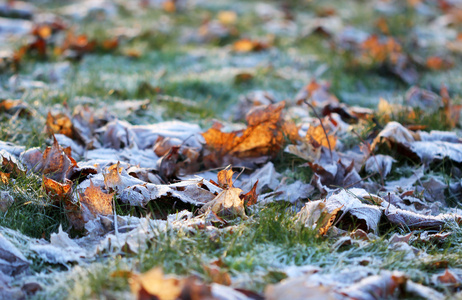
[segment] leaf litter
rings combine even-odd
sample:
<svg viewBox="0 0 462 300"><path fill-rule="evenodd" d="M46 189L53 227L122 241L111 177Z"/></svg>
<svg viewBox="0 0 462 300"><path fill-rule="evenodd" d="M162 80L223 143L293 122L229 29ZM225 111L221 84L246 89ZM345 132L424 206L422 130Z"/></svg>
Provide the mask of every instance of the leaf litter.
<svg viewBox="0 0 462 300"><path fill-rule="evenodd" d="M356 28L343 14L343 9L306 4L305 11L297 11L294 4L246 4L255 11L256 24L269 33L265 36L248 34L241 28L246 21L242 11L227 9L216 12L205 4L186 1L141 1L137 4L118 1L77 1L46 14L33 5L17 1L0 2L0 70L10 75L0 78L0 115L12 125L37 119L51 146L35 148L2 129L0 210L6 215L17 207L32 204L32 200L21 204L16 187L31 178L41 183L34 188L41 193L41 205L54 207L66 216L68 224L59 224L58 231L36 239L4 226L0 227L0 296L13 299L47 292L47 278L57 278L117 257L125 263L110 270L105 276L124 283L126 296L139 299L287 299L376 299L412 296L425 299L442 299L460 292L462 274L457 254L451 268L442 260L434 262L437 270L432 276L414 268L395 267L373 251L402 254L403 260L423 262L440 251L434 247L459 238L462 216L455 201L461 193L462 140L459 136L461 106L457 88L444 82L421 85L427 76L456 69L460 39L453 27L460 26L459 7L451 2L410 1L403 3L376 0L367 5L376 12L370 28ZM179 113L182 120L139 121L136 117L157 108L164 90L173 91L161 77L145 84L149 99L125 99L136 94L113 88L103 96L110 100L98 108L95 98L85 102L68 95L49 108L30 100L46 90L50 98L70 81L66 74L73 72L68 60L78 66L105 55L123 58L128 65L144 58L147 47L159 47L169 39L202 50L204 45L217 48L222 59L240 59L228 80L240 96L237 105L221 115L233 118L234 124L221 120L190 121ZM201 256L203 273L190 269L181 276L167 273L159 266L140 267L135 255L144 255L164 236L188 240L202 235L217 247L227 235L240 234L262 222L266 210L285 201L282 211L290 215L291 233L312 232L308 239L328 246L329 251L313 260L290 260L315 253L301 245L289 255L272 243L276 236L251 248L268 256L252 274L226 255L233 250L235 241L218 257ZM322 74L333 66L319 66L316 72L288 84L290 88L247 89L266 78L285 80L311 64L320 63L321 52L311 63L300 59L286 71L274 58L291 61L280 52L284 45L305 40L318 43L340 61L340 71L377 74L407 87L400 103L377 98L377 110L348 103L338 86L332 86ZM126 14L143 19L147 10L160 16L155 28L130 30L125 23L102 34L83 34L78 22L114 24ZM395 18L409 10L433 26L441 37L431 31L421 34L427 24L417 19L410 21L412 46L393 25ZM188 14L191 7L207 12L195 26L172 25L178 16ZM32 76L18 72L24 65L50 64L54 72L41 71ZM199 61L205 57L191 55L191 74L205 67ZM266 278L258 288L252 285L252 276ZM428 117L439 117L437 124L430 124ZM178 110L185 103L172 101ZM249 265L259 257L246 258ZM271 218L282 224L280 215ZM210 93L218 98L224 91Z"/></svg>

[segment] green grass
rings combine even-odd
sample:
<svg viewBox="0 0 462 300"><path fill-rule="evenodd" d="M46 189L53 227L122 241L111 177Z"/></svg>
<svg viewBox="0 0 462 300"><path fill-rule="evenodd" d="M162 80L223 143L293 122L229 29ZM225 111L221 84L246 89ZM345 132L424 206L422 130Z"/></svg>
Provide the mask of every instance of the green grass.
<svg viewBox="0 0 462 300"><path fill-rule="evenodd" d="M238 21L235 27L242 37L265 40L268 36L267 25L254 10L254 2L236 4L228 1L206 3L189 10L168 14L158 9L146 9L142 14L122 8L118 19L70 21L76 30L100 41L112 37L114 28L126 27L138 29L141 34L131 39L121 38L119 49L107 52L99 50L71 63L68 72L59 78L59 84L53 83L47 71L63 59L52 56L45 60L32 56L25 56L18 75L27 80L44 80L48 85L46 89L15 91L8 87L8 78L15 73L8 69L0 75L0 92L6 97L26 101L35 113L31 118L0 114L0 139L24 146L45 148L50 138L43 130L48 110L71 111L80 105L87 105L96 110L105 108L116 117L134 124L150 124L165 120L177 119L200 124L205 130L214 118L229 122L230 111L241 96L256 90L265 90L274 94L277 100L289 100L312 79L331 82L330 91L347 104L376 108L380 97L399 104L410 85L382 72L380 66L354 66L355 53L332 47L334 38L317 34L307 35L301 30L294 34L275 34L273 48L259 52L237 53L230 50L232 43L240 37L232 34L214 39L209 43L185 42L184 32L198 28L206 19L215 20L220 10L230 9L238 11ZM285 278L284 267L291 265L312 265L322 267L325 273L339 271L357 265L366 256L372 269L403 270L414 280L433 287L429 277L444 270L438 262L444 261L448 267L460 268L462 235L460 228L452 223L453 233L443 244L410 243L416 248L429 254L424 258L404 259L406 253L390 250L387 239L395 232L405 234L409 232L386 224L380 227L380 236L367 243L355 243L334 249L336 238L318 238L313 231L296 224L294 208L284 203L275 203L262 208L245 221L232 223L229 227L210 232L200 230L193 234L183 229L171 228L144 242L148 248L139 253L105 253L83 265L51 266L24 249L33 261L32 274L47 287L37 298L105 299L130 297L127 279L110 275L116 270L143 272L157 266L162 267L165 273L197 276L205 282L212 281L202 265L219 258L226 264L224 268L241 287L262 292L268 283L275 283ZM9 191L16 201L0 218L0 226L11 228L30 237L47 239L62 225L65 231L70 228L63 207L50 201L41 189L40 177L24 176L0 187L1 191ZM280 11L287 6L300 28L305 28L304 22L312 19L330 7L334 8L344 23L372 33L379 33L375 23L382 14L365 1L336 1L327 3L320 1L268 1ZM402 43L404 51L422 58L437 53L433 45L425 49L416 49L408 37L417 25L425 25L429 20L403 4L397 4L402 13L387 17L390 32ZM460 103L462 80L460 73L461 55L452 54L456 68L446 71L422 71L418 85L437 92L442 83L446 84L455 103ZM309 183L314 173L309 167L299 168L304 161L282 151L273 161L277 171L285 176L288 183L297 180ZM389 119L408 125L426 124L425 130L461 130L449 127L442 112L429 113L422 110L416 112L417 117L411 120L406 112L396 112ZM376 115L376 119L353 125L355 132L339 137L346 149L354 148L369 138L373 130L380 130L386 123L384 116ZM194 212L194 207L175 207L159 201L150 203L147 209L128 207L118 202L117 214L162 218L183 208ZM380 148L376 153L390 154L398 160L387 180L394 180L411 175L420 164L399 153L394 149ZM449 183L454 181L453 170L460 169L460 165L445 160L431 165L426 177L437 176ZM131 113L115 109L118 102L134 99L150 101L147 108ZM248 71L255 77L247 82L236 82L235 75ZM454 207L460 207L459 195L451 195L447 192L447 201ZM128 58L123 53L128 49L135 49L141 52L140 58ZM48 4L53 11L64 4L55 1ZM377 174L370 180L381 182ZM36 76L38 71L46 73L43 77Z"/></svg>

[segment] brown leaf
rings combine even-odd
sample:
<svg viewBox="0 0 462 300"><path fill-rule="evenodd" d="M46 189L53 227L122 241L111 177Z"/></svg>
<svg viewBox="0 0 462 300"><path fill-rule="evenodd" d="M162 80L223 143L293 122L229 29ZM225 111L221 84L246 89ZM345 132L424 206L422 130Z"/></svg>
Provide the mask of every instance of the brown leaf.
<svg viewBox="0 0 462 300"><path fill-rule="evenodd" d="M227 168L225 169L220 171L217 175L218 183L221 188L225 189L233 186L233 180L232 178L234 173L231 169Z"/></svg>
<svg viewBox="0 0 462 300"><path fill-rule="evenodd" d="M73 185L72 181L65 179L65 183L60 183L52 179L48 178L43 175L42 178L42 186L46 193L52 199L55 201L70 201L72 190L72 185Z"/></svg>
<svg viewBox="0 0 462 300"><path fill-rule="evenodd" d="M0 180L3 184L7 184L9 183L10 173L5 173L0 171Z"/></svg>
<svg viewBox="0 0 462 300"><path fill-rule="evenodd" d="M339 291L339 293L352 299L362 300L371 299L386 299L394 296L396 292L399 292L404 290L406 283L408 279L404 274L397 272L391 273L387 272L381 275L370 276L365 278L358 282L346 288Z"/></svg>
<svg viewBox="0 0 462 300"><path fill-rule="evenodd" d="M58 144L57 140L53 137L53 143L52 147L47 147L42 156L42 159L38 163L33 169L34 172L40 172L46 176L54 180L58 181L62 181L67 178L71 174L73 170L77 165L74 159L70 155L70 148L63 148Z"/></svg>
<svg viewBox="0 0 462 300"><path fill-rule="evenodd" d="M65 178L65 183L60 183L52 179L42 176L42 186L45 191L55 202L62 203L65 210L66 216L73 227L77 230L83 230L85 222L83 218L80 204L78 202L74 202L71 197L72 193L72 182L66 179Z"/></svg>
<svg viewBox="0 0 462 300"><path fill-rule="evenodd" d="M21 100L17 99L18 100L7 99L3 99L5 100L0 100L0 112L6 112L10 114L13 114L18 113L21 115L31 115L32 113L29 107L26 103Z"/></svg>
<svg viewBox="0 0 462 300"><path fill-rule="evenodd" d="M73 138L74 134L73 133L73 127L72 122L70 118L67 114L61 113L56 115L52 115L51 112L48 112L46 123L46 126L47 130L50 135L60 133L58 134L63 134L71 138Z"/></svg>
<svg viewBox="0 0 462 300"><path fill-rule="evenodd" d="M209 265L203 265L203 267L207 274L210 278L212 282L217 283L223 285L230 286L232 282L231 277L227 270L220 268L221 267L213 263Z"/></svg>
<svg viewBox="0 0 462 300"><path fill-rule="evenodd" d="M444 274L439 275L436 277L439 282L444 284L447 285L456 286L460 285L461 282L460 281L455 274L454 274L448 269L446 269L444 273Z"/></svg>
<svg viewBox="0 0 462 300"><path fill-rule="evenodd" d="M319 201L308 202L297 215L297 221L302 223L306 227L316 230L318 236L324 236L328 231L332 225L336 217L338 212L342 209L343 205L329 212L324 201L318 200Z"/></svg>
<svg viewBox="0 0 462 300"><path fill-rule="evenodd" d="M93 182L90 179L90 187L86 188L83 194L80 194L80 201L90 212L94 216L100 214L105 215L109 215L113 214L113 199L114 193L108 194L102 192L101 188L94 186Z"/></svg>
<svg viewBox="0 0 462 300"><path fill-rule="evenodd" d="M130 288L133 294L136 295L137 299L150 299L152 298L162 300L174 300L178 298L184 286L184 282L179 279L172 277L165 277L161 269L159 268L153 268L145 273L138 275L132 275L130 282Z"/></svg>
<svg viewBox="0 0 462 300"><path fill-rule="evenodd" d="M336 141L337 140L335 136L331 135L326 135L324 132L324 128L323 130L322 125L317 125L319 126L310 126L307 132L306 137L307 140L316 147L317 145L322 146L323 146L332 150L334 150L335 149Z"/></svg>
<svg viewBox="0 0 462 300"><path fill-rule="evenodd" d="M247 193L242 196L244 203L245 206L248 206L256 204L258 199L258 196L256 191L258 183L258 180L257 180L250 191Z"/></svg>
<svg viewBox="0 0 462 300"><path fill-rule="evenodd" d="M140 300L154 299L163 300L169 300L204 299L202 300L212 299L211 288L203 284L199 283L193 278L180 279L172 276L165 276L160 268L153 268L145 273L137 275L132 273L129 282L132 293Z"/></svg>
<svg viewBox="0 0 462 300"><path fill-rule="evenodd" d="M285 102L281 103L255 107L247 114L246 119L248 127L244 130L227 133L221 131L222 126L216 123L212 128L202 134L206 142L206 147L209 152L203 160L209 166L220 166L226 161L232 161L233 158L242 159L254 158L268 156L274 156L279 152L283 145L284 139L284 135L282 130L283 122L281 115Z"/></svg>
<svg viewBox="0 0 462 300"><path fill-rule="evenodd" d="M231 187L221 192L211 201L207 203L202 207L200 211L204 213L210 208L217 216L222 217L239 217L246 218L243 200L240 197L242 190L238 188Z"/></svg>

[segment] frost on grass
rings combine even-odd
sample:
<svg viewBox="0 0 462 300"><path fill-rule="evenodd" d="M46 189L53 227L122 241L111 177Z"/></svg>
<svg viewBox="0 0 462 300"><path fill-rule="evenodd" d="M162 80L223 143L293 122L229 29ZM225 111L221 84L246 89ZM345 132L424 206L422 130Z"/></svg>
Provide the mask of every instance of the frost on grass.
<svg viewBox="0 0 462 300"><path fill-rule="evenodd" d="M452 2L437 6L423 1L416 3L373 1L365 6L363 2L301 3L209 3L193 1L80 1L70 4L56 4L49 14L47 4L40 7L16 1L0 4L0 111L3 124L0 129L0 210L4 227L0 227L0 289L2 298L19 298L37 293L44 298L146 298L258 298L279 299L290 298L367 299L404 296L437 299L454 295L460 287L460 212L462 145L459 135L460 115L457 62L461 47L457 32L457 7ZM396 28L404 16L409 24ZM34 231L35 239L19 233Z"/></svg>

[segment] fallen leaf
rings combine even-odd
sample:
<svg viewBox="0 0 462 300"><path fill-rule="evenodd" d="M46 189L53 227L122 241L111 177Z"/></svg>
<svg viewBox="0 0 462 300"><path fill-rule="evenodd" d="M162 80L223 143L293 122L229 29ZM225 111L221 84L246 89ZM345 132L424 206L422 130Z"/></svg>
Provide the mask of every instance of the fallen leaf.
<svg viewBox="0 0 462 300"><path fill-rule="evenodd" d="M316 231L318 236L325 236L332 225L338 213L342 208L342 206L336 208L331 211L326 207L326 202L319 200L309 202L303 207L297 215L297 222L304 224L304 226L312 229Z"/></svg>
<svg viewBox="0 0 462 300"><path fill-rule="evenodd" d="M113 214L113 201L114 193L109 194L103 193L100 187L95 187L93 183L90 178L90 185L84 192L80 194L80 200L81 204L87 208L93 217L95 217L99 214L104 215L109 215Z"/></svg>
<svg viewBox="0 0 462 300"><path fill-rule="evenodd" d="M380 174L384 178L390 173L392 166L392 164L397 161L391 157L392 156L377 154L379 155L374 155L368 158L365 164L365 168L366 172L371 173L376 173Z"/></svg>
<svg viewBox="0 0 462 300"><path fill-rule="evenodd" d="M72 122L70 118L67 114L63 113L55 115L52 115L51 112L48 112L46 123L47 130L50 135L57 134L57 133L66 135L67 136L71 138L73 138L74 137L73 128Z"/></svg>
<svg viewBox="0 0 462 300"><path fill-rule="evenodd" d="M145 273L139 274L131 274L131 277L129 281L131 291L139 300L152 299L166 300L187 299L212 299L210 287L199 283L193 278L180 279L172 276L165 276L160 268L153 268Z"/></svg>
<svg viewBox="0 0 462 300"><path fill-rule="evenodd" d="M258 180L257 180L250 191L242 196L243 201L245 206L250 206L256 204L258 200L258 196L256 191L258 184Z"/></svg>
<svg viewBox="0 0 462 300"><path fill-rule="evenodd" d="M234 158L241 159L246 159L276 155L283 146L284 136L282 129L283 121L281 115L285 102L281 103L255 107L247 114L246 119L248 126L245 130L226 133L221 131L221 125L216 124L207 131L202 134L206 142L206 147L209 152L204 156L204 162L211 166L220 166Z"/></svg>
<svg viewBox="0 0 462 300"><path fill-rule="evenodd" d="M212 211L220 217L229 218L239 217L246 218L244 206L244 201L240 197L242 190L238 188L231 187L225 190L224 190L217 195L213 200L207 203L202 207L200 211L204 212L210 207Z"/></svg>
<svg viewBox="0 0 462 300"><path fill-rule="evenodd" d="M332 288L327 286L323 286L318 284L311 284L308 276L300 276L302 277L292 278L286 279L277 284L273 285L268 285L265 289L265 298L269 300L282 300L286 299L297 300L332 300L337 299L334 292Z"/></svg>
<svg viewBox="0 0 462 300"><path fill-rule="evenodd" d="M317 126L310 126L307 132L306 137L307 140L316 147L323 146L331 150L335 150L336 140L335 136L327 134L327 137L321 124Z"/></svg>
<svg viewBox="0 0 462 300"><path fill-rule="evenodd" d="M72 190L72 185L73 185L72 181L65 179L64 183L60 183L52 179L48 178L43 175L42 178L42 186L46 193L48 195L55 201L70 201Z"/></svg>
<svg viewBox="0 0 462 300"><path fill-rule="evenodd" d="M7 275L16 275L21 273L25 271L29 268L30 263L22 253L7 239L6 239L4 235L0 233L0 271Z"/></svg>
<svg viewBox="0 0 462 300"><path fill-rule="evenodd" d="M34 167L32 171L36 172L41 173L47 177L56 181L63 181L69 176L70 176L74 169L77 165L75 160L70 156L70 148L63 148L58 144L57 140L53 136L53 144L51 147L47 147L43 154L41 159Z"/></svg>
<svg viewBox="0 0 462 300"><path fill-rule="evenodd" d="M359 282L352 285L339 291L340 294L350 298L351 299L363 300L384 299L395 296L395 295L400 293L405 288L408 278L403 273L397 272L389 273L391 272L385 272L381 275L376 275L367 277L363 279Z"/></svg>

